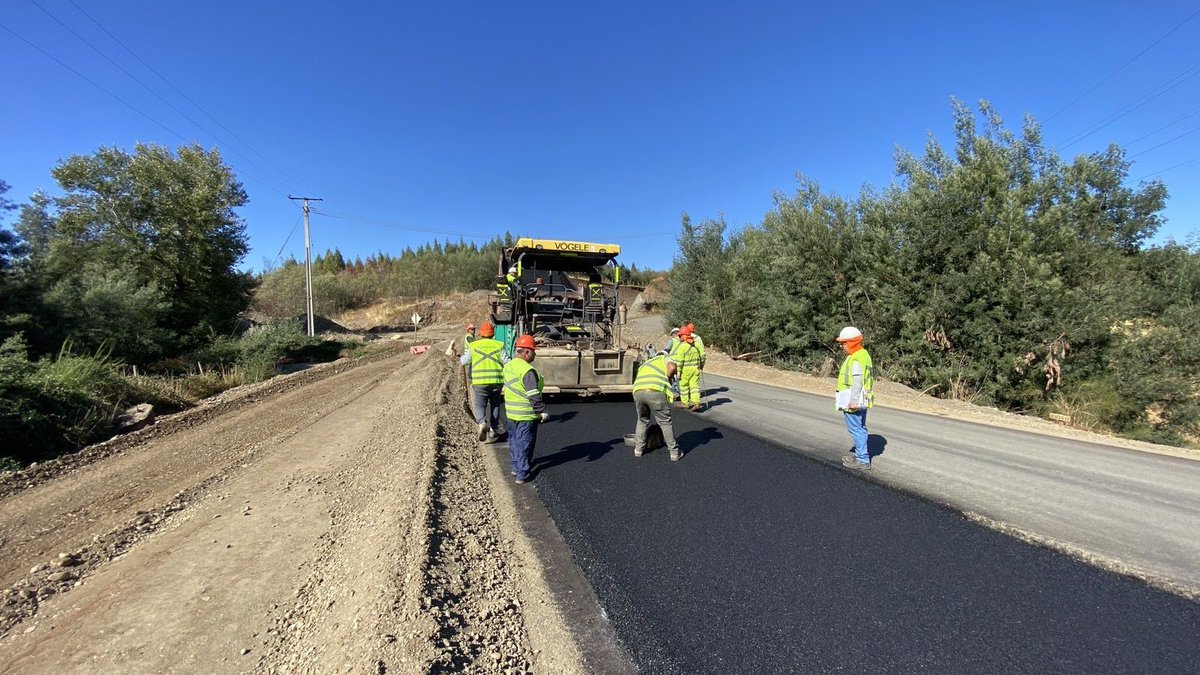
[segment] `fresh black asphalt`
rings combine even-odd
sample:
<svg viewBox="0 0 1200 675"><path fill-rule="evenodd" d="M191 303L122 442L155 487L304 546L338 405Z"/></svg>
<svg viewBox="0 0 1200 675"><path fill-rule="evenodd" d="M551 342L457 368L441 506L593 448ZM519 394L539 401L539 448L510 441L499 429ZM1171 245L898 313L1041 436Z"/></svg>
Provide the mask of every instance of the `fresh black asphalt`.
<svg viewBox="0 0 1200 675"><path fill-rule="evenodd" d="M675 413L675 432L686 455L671 463L664 448L637 459L621 439L634 428L633 405L625 402L552 403L554 418L539 429L534 485L642 673L926 672L967 673L1200 673L1200 605L971 523L955 513L709 421L701 415Z"/></svg>

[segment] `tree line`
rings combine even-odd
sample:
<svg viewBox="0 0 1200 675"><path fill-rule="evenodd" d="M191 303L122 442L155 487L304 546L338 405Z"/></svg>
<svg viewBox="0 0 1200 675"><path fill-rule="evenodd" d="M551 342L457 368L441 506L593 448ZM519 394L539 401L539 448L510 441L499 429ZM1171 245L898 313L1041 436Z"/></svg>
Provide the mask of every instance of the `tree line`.
<svg viewBox="0 0 1200 675"><path fill-rule="evenodd" d="M319 314L334 315L387 300L418 300L452 293L494 289L501 252L515 244L516 239L510 232L483 243L439 241L406 248L398 254L382 252L349 260L337 248L329 249L312 260L314 311ZM255 295L254 307L268 316L293 316L304 311L305 296L303 263L289 257L280 267L262 273ZM632 265L622 268L621 284L643 285L662 273Z"/></svg>
<svg viewBox="0 0 1200 675"><path fill-rule="evenodd" d="M1025 412L1068 415L1075 424L1168 444L1195 442L1200 431L1200 249L1195 242L1148 245L1162 224L1168 190L1157 180L1129 186L1130 163L1117 145L1067 161L1045 145L1038 124L1029 117L1015 134L985 101L977 112L955 100L953 148L946 148L931 138L921 154L897 152L894 182L883 191L867 187L853 199L828 193L803 176L794 195L775 194L773 209L759 223L736 230L720 219L695 223L684 214L671 281L670 321L693 320L708 340L734 353L760 351L774 364L824 374L837 356L832 339L842 325L853 324L864 330L878 370L888 379L939 395Z"/></svg>

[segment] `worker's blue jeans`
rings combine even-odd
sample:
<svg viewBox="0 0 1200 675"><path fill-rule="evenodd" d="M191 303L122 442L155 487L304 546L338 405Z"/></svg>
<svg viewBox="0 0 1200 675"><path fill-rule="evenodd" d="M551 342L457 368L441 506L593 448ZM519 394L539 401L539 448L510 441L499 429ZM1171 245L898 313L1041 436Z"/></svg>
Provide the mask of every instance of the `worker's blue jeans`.
<svg viewBox="0 0 1200 675"><path fill-rule="evenodd" d="M868 440L869 436L866 424L867 409L863 408L853 412L843 411L845 418L847 429L854 442L854 452L857 461L861 463L871 463L868 446Z"/></svg>
<svg viewBox="0 0 1200 675"><path fill-rule="evenodd" d="M516 474L516 478L523 481L528 479L531 471L531 464L537 433L538 421L516 421L508 420L507 425L511 470Z"/></svg>
<svg viewBox="0 0 1200 675"><path fill-rule="evenodd" d="M503 385L479 385L473 386L473 405L476 424L482 423L487 419L489 428L497 433L501 430L500 411L503 404L502 399L502 391Z"/></svg>

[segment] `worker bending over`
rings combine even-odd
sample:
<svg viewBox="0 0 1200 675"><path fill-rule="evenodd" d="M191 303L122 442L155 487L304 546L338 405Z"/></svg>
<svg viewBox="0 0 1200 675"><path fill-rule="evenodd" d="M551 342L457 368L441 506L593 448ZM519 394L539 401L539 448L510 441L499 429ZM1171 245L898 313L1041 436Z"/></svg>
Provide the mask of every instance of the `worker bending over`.
<svg viewBox="0 0 1200 675"><path fill-rule="evenodd" d="M638 370L633 387L633 397L638 418L635 433L634 457L642 457L646 448L647 433L652 424L656 423L661 430L664 442L670 452L670 459L675 462L683 456L673 434L670 403L671 397L670 381L676 376L677 365L665 351L642 363Z"/></svg>

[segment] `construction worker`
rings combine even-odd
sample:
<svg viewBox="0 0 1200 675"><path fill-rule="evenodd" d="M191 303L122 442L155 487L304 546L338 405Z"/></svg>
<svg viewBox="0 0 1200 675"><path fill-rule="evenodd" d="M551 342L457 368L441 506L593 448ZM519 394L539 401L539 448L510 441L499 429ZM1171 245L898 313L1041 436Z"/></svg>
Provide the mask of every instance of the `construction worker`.
<svg viewBox="0 0 1200 675"><path fill-rule="evenodd" d="M503 279L497 276L496 289L498 301L502 304L512 302L517 296L516 292L519 284L517 275L518 271L516 266L511 266Z"/></svg>
<svg viewBox="0 0 1200 675"><path fill-rule="evenodd" d="M706 352L704 342L700 335L696 333L694 323L689 322L684 325L691 331L694 342L700 353L700 369L703 370L706 360Z"/></svg>
<svg viewBox="0 0 1200 675"><path fill-rule="evenodd" d="M536 345L532 336L523 334L516 340L514 358L506 363L503 370L504 387L503 391L508 430L511 471L518 485L530 480L531 463L537 434L537 425L548 420L549 416L542 398L543 379L531 365L535 358Z"/></svg>
<svg viewBox="0 0 1200 675"><path fill-rule="evenodd" d="M466 332L463 343L464 347L464 352L466 351L467 347L475 338L475 325L469 322L466 328Z"/></svg>
<svg viewBox="0 0 1200 675"><path fill-rule="evenodd" d="M856 470L870 470L871 464L868 443L869 436L866 424L867 410L874 405L873 386L874 382L872 358L862 346L863 334L857 327L847 326L840 331L837 340L847 355L840 368L836 388L836 408L843 413L848 431L854 442L853 454L842 458L843 466Z"/></svg>
<svg viewBox="0 0 1200 675"><path fill-rule="evenodd" d="M670 459L675 462L683 456L673 434L670 403L671 397L670 382L676 377L677 365L665 351L664 351L642 363L638 370L633 387L633 397L638 418L635 433L634 457L642 457L646 448L647 433L652 423L656 423L662 432L663 439L670 452Z"/></svg>
<svg viewBox="0 0 1200 675"><path fill-rule="evenodd" d="M468 343L460 362L468 367L468 375L473 395L473 408L478 431L478 441L494 440L503 435L500 424L500 411L503 387L504 344L494 339L494 327L486 322L480 325L480 338Z"/></svg>
<svg viewBox="0 0 1200 675"><path fill-rule="evenodd" d="M685 326L679 333L680 342L676 346L671 354L672 359L678 366L680 370L679 382L681 403L694 412L700 410L699 368L701 361L701 353L695 344L691 330Z"/></svg>
<svg viewBox="0 0 1200 675"><path fill-rule="evenodd" d="M680 331L680 327L672 327L670 333L670 337L665 346L664 350L668 355L672 354L675 348L680 342L678 335ZM670 383L672 391L671 402L680 401L680 388L678 378L673 378Z"/></svg>

